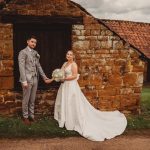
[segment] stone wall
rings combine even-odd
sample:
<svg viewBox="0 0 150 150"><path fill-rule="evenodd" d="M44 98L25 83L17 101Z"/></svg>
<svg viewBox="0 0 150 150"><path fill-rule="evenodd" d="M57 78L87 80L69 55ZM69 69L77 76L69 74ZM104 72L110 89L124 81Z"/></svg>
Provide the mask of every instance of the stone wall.
<svg viewBox="0 0 150 150"><path fill-rule="evenodd" d="M76 58L79 66L80 74L81 72L79 83L83 91L93 106L101 110L117 110L115 109L130 111L138 111L139 107L140 97L142 88L143 80L144 63L139 58L139 53L131 47L112 32L105 26L103 24L99 24L96 19L95 21L92 17L86 16L84 19L84 25L77 25L73 26L73 49L76 54Z"/></svg>
<svg viewBox="0 0 150 150"><path fill-rule="evenodd" d="M11 89L13 86L13 43L12 38L13 34L12 25L10 24L0 24L0 90L1 88L4 89Z"/></svg>
<svg viewBox="0 0 150 150"><path fill-rule="evenodd" d="M45 16L47 15L50 16L81 16L86 13L81 11L78 7L74 5L68 0L12 0L7 6L4 10L4 12L6 11L8 15L8 13L12 14L27 15Z"/></svg>
<svg viewBox="0 0 150 150"><path fill-rule="evenodd" d="M0 90L0 115L10 116L15 115L21 115L22 97L22 92L18 92L11 90ZM53 115L54 109L54 104L57 92L58 89L49 89L51 90L43 91L37 91L37 95L35 104L35 111L36 115L40 116L43 115Z"/></svg>
<svg viewBox="0 0 150 150"><path fill-rule="evenodd" d="M60 2L58 4L58 0L46 1L39 0L26 4L25 6L21 4L9 4L6 9L9 13L13 11L18 14L27 15L51 15L82 16L84 17L84 21L83 25L73 25L72 36L72 48L76 55L76 60L79 67L80 76L79 83L82 90L88 99L91 104L96 108L102 110L114 110L118 109L125 112L139 111L139 106L141 90L142 89L143 77L144 64L139 58L139 54L131 47L122 40L105 26L101 23L98 23L98 21L81 10L76 6L71 3L65 3L65 0L59 0ZM13 90L14 86L13 73L13 25L9 24L4 24L0 23L0 54L1 58L0 63L0 114L5 115L11 115L16 114L21 112L21 105L22 93ZM37 93L36 106L35 110L38 115L44 114L51 115L53 114L54 105L56 94L58 89L51 89L47 91L38 91Z"/></svg>

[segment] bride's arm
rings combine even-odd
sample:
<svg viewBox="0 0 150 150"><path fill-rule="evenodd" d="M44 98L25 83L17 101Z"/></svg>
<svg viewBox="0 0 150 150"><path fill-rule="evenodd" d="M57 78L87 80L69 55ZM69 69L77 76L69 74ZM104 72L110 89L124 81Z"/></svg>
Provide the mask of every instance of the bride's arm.
<svg viewBox="0 0 150 150"><path fill-rule="evenodd" d="M65 80L68 81L76 79L78 74L78 68L76 63L73 63L71 67L72 75L73 76L66 77Z"/></svg>

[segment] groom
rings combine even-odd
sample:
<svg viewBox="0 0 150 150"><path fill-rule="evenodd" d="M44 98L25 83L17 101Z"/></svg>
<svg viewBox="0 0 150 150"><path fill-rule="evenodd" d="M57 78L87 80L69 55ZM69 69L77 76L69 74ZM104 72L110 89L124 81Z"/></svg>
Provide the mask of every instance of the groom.
<svg viewBox="0 0 150 150"><path fill-rule="evenodd" d="M37 51L34 50L35 46L36 48L37 40L35 36L32 36L27 39L27 47L19 52L18 61L19 65L20 77L20 81L22 86L23 92L22 108L23 116L23 120L26 125L30 125L30 123L35 121L34 116L34 112L35 100L38 83L39 74L41 75L45 83L50 83L51 81L51 79L47 78L39 62L40 56Z"/></svg>

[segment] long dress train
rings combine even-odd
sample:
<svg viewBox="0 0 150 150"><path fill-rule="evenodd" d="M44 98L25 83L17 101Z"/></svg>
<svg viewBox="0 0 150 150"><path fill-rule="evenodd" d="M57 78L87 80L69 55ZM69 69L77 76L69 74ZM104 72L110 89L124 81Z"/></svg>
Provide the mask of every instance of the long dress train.
<svg viewBox="0 0 150 150"><path fill-rule="evenodd" d="M127 121L125 116L121 113L118 111L100 111L94 108L88 101L82 92L77 81L77 79L69 81L66 81L61 84L57 94L56 100L55 104L54 117L58 122L59 123L59 127L63 127L65 126L67 130L73 130L77 131L81 135L86 138L93 141L103 141L106 139L110 139L114 137L123 133L127 125ZM71 69L71 65L65 68L65 74L68 76L72 75Z"/></svg>

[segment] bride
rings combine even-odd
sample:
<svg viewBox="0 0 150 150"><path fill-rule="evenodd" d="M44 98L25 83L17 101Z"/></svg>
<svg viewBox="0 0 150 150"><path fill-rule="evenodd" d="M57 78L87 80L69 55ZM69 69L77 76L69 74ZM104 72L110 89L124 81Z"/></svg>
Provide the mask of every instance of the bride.
<svg viewBox="0 0 150 150"><path fill-rule="evenodd" d="M123 133L126 127L127 123L126 117L121 113L118 111L112 111L108 112L104 111L100 111L94 108L88 101L82 92L77 81L79 77L78 72L78 67L76 63L74 61L74 54L71 50L67 52L66 56L67 62L63 63L62 70L63 70L65 74L65 78L63 84L62 82L58 91L55 104L54 117L58 122L61 128L65 126L67 130L74 130L78 132L79 134L88 139L94 141L103 141L106 139L110 139L114 137Z"/></svg>

